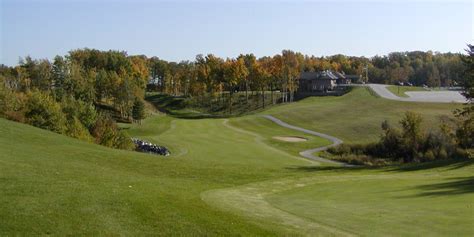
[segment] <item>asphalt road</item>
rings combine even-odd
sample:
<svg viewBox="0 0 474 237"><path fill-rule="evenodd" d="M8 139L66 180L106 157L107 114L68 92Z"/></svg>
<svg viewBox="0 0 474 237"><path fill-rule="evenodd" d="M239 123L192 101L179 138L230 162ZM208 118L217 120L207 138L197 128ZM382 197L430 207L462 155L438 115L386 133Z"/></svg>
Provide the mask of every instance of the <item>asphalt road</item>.
<svg viewBox="0 0 474 237"><path fill-rule="evenodd" d="M400 101L417 102L425 102L448 103L466 103L467 101L464 96L463 96L457 91L419 91L405 92L409 97L403 98L405 97L399 97L391 93L386 87L389 85L379 84L367 84L372 90L380 96L387 99Z"/></svg>

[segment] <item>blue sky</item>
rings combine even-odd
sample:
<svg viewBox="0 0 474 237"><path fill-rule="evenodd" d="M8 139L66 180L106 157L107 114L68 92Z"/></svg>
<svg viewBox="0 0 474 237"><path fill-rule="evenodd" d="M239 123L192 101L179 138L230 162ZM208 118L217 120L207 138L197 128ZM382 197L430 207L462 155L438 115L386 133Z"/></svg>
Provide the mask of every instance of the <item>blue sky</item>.
<svg viewBox="0 0 474 237"><path fill-rule="evenodd" d="M253 53L259 56L274 55L284 49L289 49L312 55L323 56L341 53L346 55L365 56L381 55L394 51L429 50L444 52L462 52L467 43L473 43L473 5L471 1L320 1L228 1L143 1L108 0L104 1L78 0L61 1L57 0L1 0L0 19L1 24L0 47L0 63L8 65L17 65L19 57L29 55L35 58L52 58L56 55L65 55L69 50L86 47L105 50L113 49L126 51L130 54L144 54L148 56L156 56L170 61L191 60L198 54L212 53L222 57L234 57L241 53Z"/></svg>

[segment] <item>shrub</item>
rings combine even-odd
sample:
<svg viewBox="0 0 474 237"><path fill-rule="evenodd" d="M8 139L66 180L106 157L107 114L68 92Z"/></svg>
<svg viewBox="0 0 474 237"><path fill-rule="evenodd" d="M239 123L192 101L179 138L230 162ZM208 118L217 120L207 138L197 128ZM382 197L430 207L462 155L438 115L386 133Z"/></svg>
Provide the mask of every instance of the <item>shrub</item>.
<svg viewBox="0 0 474 237"><path fill-rule="evenodd" d="M396 162L400 161L407 162L419 162L430 161L438 159L447 159L451 157L457 157L461 158L470 156L465 150L458 148L453 129L446 123L442 123L439 131L432 131L425 135L421 130L421 117L414 113L408 111L400 122L403 129L401 132L397 129L390 126L386 120L382 124L383 134L378 143L346 145L344 144L328 149L327 152L336 156L336 159L351 163L363 163L367 165L376 165L384 163Z"/></svg>
<svg viewBox="0 0 474 237"><path fill-rule="evenodd" d="M70 96L68 97L64 97L61 103L63 112L65 113L68 119L72 121L74 118L78 118L81 123L88 129L91 130L93 127L97 118L97 113L92 103L88 103L74 99L74 97Z"/></svg>
<svg viewBox="0 0 474 237"><path fill-rule="evenodd" d="M67 130L65 124L66 120L61 108L60 104L55 101L49 94L35 90L35 91L28 92L25 113L26 121L30 124L37 127L49 130L55 132L59 133L63 133Z"/></svg>
<svg viewBox="0 0 474 237"><path fill-rule="evenodd" d="M351 152L351 147L349 145L345 144L340 144L340 145L328 148L328 152L334 155L342 156L346 154L350 154Z"/></svg>
<svg viewBox="0 0 474 237"><path fill-rule="evenodd" d="M72 120L68 121L67 125L66 134L67 135L71 137L90 142L93 140L89 132L85 126L80 122L78 118L74 117Z"/></svg>
<svg viewBox="0 0 474 237"><path fill-rule="evenodd" d="M109 147L115 148L126 149L133 149L133 144L130 138L124 132L119 130L115 122L107 116L102 115L97 119L92 131L92 135L94 136L96 143Z"/></svg>
<svg viewBox="0 0 474 237"><path fill-rule="evenodd" d="M456 137L459 145L463 148L474 148L474 106L472 105L462 110L458 111L457 110L456 116L458 119L458 125L456 131Z"/></svg>
<svg viewBox="0 0 474 237"><path fill-rule="evenodd" d="M0 116L11 120L24 123L26 120L24 115L25 111L26 98L24 93L19 93L15 92L8 88L2 80L0 80Z"/></svg>
<svg viewBox="0 0 474 237"><path fill-rule="evenodd" d="M402 127L402 138L403 156L407 162L408 162L421 157L419 153L421 144L423 139L423 136L421 132L421 125L422 119L420 115L413 112L407 111L405 114L404 118L399 122Z"/></svg>
<svg viewBox="0 0 474 237"><path fill-rule="evenodd" d="M402 149L401 144L402 146L402 136L399 130L390 126L386 120L382 124L382 128L384 132L379 143L371 147L370 151L374 155L380 157L400 157Z"/></svg>
<svg viewBox="0 0 474 237"><path fill-rule="evenodd" d="M452 156L455 158L459 159L468 158L472 158L473 156L473 154L472 154L467 150L460 148L456 148L453 153Z"/></svg>
<svg viewBox="0 0 474 237"><path fill-rule="evenodd" d="M429 151L425 152L424 157L425 160L430 161L434 160L436 159L435 152L434 154L433 150L427 150Z"/></svg>
<svg viewBox="0 0 474 237"><path fill-rule="evenodd" d="M439 150L437 158L440 159L447 159L449 157L448 153L444 147L440 147Z"/></svg>

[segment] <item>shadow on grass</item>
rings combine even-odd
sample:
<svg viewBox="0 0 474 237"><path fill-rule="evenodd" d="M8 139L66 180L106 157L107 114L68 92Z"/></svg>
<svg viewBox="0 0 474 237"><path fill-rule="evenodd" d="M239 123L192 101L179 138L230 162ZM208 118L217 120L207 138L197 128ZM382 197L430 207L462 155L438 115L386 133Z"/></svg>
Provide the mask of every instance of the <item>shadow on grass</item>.
<svg viewBox="0 0 474 237"><path fill-rule="evenodd" d="M334 166L293 166L289 167L286 167L286 169L295 171L308 172L328 171L353 171L372 170L378 169L381 167L368 167L360 166L354 167Z"/></svg>
<svg viewBox="0 0 474 237"><path fill-rule="evenodd" d="M146 96L146 100L152 104L155 109L163 113L165 113L173 117L181 119L206 119L213 118L217 119L222 118L228 118L254 114L262 111L273 106L268 105L266 108L260 107L255 108L249 105L240 105L244 107L240 107L234 104L234 108L232 113L228 113L228 108L223 107L219 105L211 110L204 108L199 108L190 106L189 100L185 97L179 96L172 96L164 94L154 94Z"/></svg>
<svg viewBox="0 0 474 237"><path fill-rule="evenodd" d="M474 164L474 159L452 159L448 160L443 160L424 163L411 164L407 164L394 167L393 167L387 171L401 172L400 171L404 172L411 171L425 170L443 167L447 169L448 170L453 170L465 167Z"/></svg>
<svg viewBox="0 0 474 237"><path fill-rule="evenodd" d="M424 170L444 167L447 170L452 170L459 169L464 167L469 166L474 164L474 159L453 159L451 160L446 160L430 162L426 163L408 164L397 165L383 166L357 166L353 167L333 166L296 166L286 167L286 169L296 171L308 172L329 171L359 171L378 170L392 172L404 172Z"/></svg>
<svg viewBox="0 0 474 237"><path fill-rule="evenodd" d="M421 185L414 188L423 191L418 194L407 196L401 198L420 197L430 197L441 196L456 195L474 193L474 176L470 177L463 177L449 178L447 182L433 184Z"/></svg>
<svg viewBox="0 0 474 237"><path fill-rule="evenodd" d="M177 118L186 119L195 119L216 118L220 118L221 116L214 115L212 114L202 113L198 111L185 111L187 106L186 101L184 97L176 97L163 94L155 94L146 97L146 100L152 104L157 110L161 112Z"/></svg>

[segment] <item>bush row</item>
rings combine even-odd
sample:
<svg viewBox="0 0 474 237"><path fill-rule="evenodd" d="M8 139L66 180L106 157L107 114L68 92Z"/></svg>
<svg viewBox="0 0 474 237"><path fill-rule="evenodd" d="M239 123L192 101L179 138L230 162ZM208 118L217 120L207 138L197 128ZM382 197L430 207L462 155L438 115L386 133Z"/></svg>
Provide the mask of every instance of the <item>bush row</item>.
<svg viewBox="0 0 474 237"><path fill-rule="evenodd" d="M473 148L472 139L473 130L472 121L472 113L469 117L457 116L459 120L455 123L451 123L443 122L439 130L421 131L422 117L414 112L406 112L404 117L400 122L401 130L391 126L386 120L382 124L383 134L378 142L367 144L351 144L353 145L342 144L336 147L329 148L327 152L335 159L355 164L379 165L396 162L398 163L421 162L452 158L466 158L471 156L469 149Z"/></svg>
<svg viewBox="0 0 474 237"><path fill-rule="evenodd" d="M78 100L71 96L65 96L60 101L56 101L54 97L48 92L37 90L30 90L24 93L11 91L0 82L0 117L28 124L72 137L110 147L124 149L132 149L133 147L131 140L124 131L119 130L115 122L107 115L103 113L98 113L93 104Z"/></svg>

